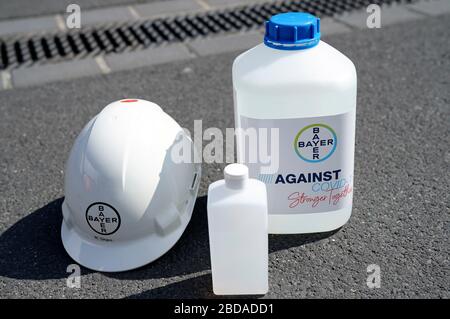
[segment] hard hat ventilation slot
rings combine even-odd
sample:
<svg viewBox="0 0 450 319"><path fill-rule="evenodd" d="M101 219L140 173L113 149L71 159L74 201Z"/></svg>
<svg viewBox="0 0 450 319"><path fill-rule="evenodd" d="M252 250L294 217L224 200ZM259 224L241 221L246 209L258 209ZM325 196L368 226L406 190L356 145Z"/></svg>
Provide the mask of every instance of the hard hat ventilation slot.
<svg viewBox="0 0 450 319"><path fill-rule="evenodd" d="M199 173L194 173L194 175L191 185L190 189L193 190L194 190L194 189L196 185L198 174Z"/></svg>

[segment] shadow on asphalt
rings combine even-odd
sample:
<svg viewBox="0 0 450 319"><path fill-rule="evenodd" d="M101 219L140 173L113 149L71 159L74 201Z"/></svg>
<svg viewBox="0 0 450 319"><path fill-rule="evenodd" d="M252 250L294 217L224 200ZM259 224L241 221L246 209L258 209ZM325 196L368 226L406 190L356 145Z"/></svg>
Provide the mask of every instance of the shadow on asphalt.
<svg viewBox="0 0 450 319"><path fill-rule="evenodd" d="M212 286L211 275L209 274L202 275L184 280L161 287L146 291L126 297L125 299L174 299L197 298L215 298L211 288Z"/></svg>
<svg viewBox="0 0 450 319"><path fill-rule="evenodd" d="M293 247L297 247L318 241L329 237L340 231L342 227L335 230L327 232L322 233L300 234L290 234L282 235L278 234L274 235L274 234L269 235L269 253L273 253L282 250L288 249Z"/></svg>
<svg viewBox="0 0 450 319"><path fill-rule="evenodd" d="M60 230L62 219L61 205L64 198L59 198L23 218L3 233L0 237L0 275L8 278L42 280L64 278L68 276L66 270L68 265L75 263L64 250L60 236ZM207 196L197 198L192 219L183 235L174 247L168 252L157 260L136 270L119 273L105 273L106 276L120 280L142 280L154 278L167 278L195 273L210 269L208 234L206 209ZM190 293L182 297L198 297L209 296L211 288L210 274L207 274L162 287L130 297L137 298L141 295L150 297L155 296L174 296L174 291L180 290L180 294ZM330 236L339 231L318 234L296 235L269 235L269 253L300 246L320 240ZM82 275L93 273L90 269L82 268Z"/></svg>
<svg viewBox="0 0 450 319"><path fill-rule="evenodd" d="M66 254L61 241L60 233L62 218L61 205L64 198L59 198L23 218L4 232L0 237L0 276L19 279L30 279L34 280L55 279L63 278L69 275L66 271L68 265L74 263L70 257Z"/></svg>
<svg viewBox="0 0 450 319"><path fill-rule="evenodd" d="M153 278L169 278L175 276L187 275L198 272L210 269L209 250L206 205L207 197L203 196L197 198L191 220L179 241L165 254L158 259L149 264L134 270L120 273L104 273L104 275L115 279L138 280L143 280Z"/></svg>
<svg viewBox="0 0 450 319"><path fill-rule="evenodd" d="M146 291L126 297L125 299L175 299L198 298L205 298L212 299L210 298L231 299L257 299L263 297L263 295L241 295L219 296L215 295L212 291L212 279L210 273L187 279L161 287Z"/></svg>

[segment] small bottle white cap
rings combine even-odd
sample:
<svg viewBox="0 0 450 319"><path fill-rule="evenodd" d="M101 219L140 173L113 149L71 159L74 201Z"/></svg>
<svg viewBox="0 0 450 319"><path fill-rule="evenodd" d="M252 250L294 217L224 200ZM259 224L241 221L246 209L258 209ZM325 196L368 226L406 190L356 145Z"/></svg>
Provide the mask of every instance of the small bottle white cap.
<svg viewBox="0 0 450 319"><path fill-rule="evenodd" d="M243 164L233 163L235 164L230 164L225 167L224 172L224 177L226 185L231 188L238 188L242 187L249 176L249 171L247 166Z"/></svg>

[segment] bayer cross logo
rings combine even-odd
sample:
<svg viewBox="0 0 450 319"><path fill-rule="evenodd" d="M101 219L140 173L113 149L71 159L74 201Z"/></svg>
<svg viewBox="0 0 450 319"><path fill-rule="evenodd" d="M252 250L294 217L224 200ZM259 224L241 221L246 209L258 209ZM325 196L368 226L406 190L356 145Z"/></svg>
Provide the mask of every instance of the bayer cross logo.
<svg viewBox="0 0 450 319"><path fill-rule="evenodd" d="M337 142L337 138L336 134L332 128L324 124L313 124L305 127L298 132L294 140L294 150L299 157L305 161L313 163L324 161L332 155L336 148Z"/></svg>
<svg viewBox="0 0 450 319"><path fill-rule="evenodd" d="M104 235L110 235L114 233L119 229L121 221L120 216L115 208L108 204L100 202L98 202L90 205L86 211L86 218L87 222L92 230L99 234Z"/></svg>

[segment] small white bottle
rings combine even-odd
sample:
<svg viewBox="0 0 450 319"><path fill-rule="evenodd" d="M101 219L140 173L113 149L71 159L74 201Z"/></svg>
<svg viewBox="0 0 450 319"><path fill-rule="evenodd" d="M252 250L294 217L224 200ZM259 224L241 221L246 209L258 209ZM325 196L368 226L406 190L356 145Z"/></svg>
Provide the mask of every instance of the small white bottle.
<svg viewBox="0 0 450 319"><path fill-rule="evenodd" d="M224 171L224 180L216 181L209 186L207 206L210 250L213 285L213 290L216 295L242 295L265 294L268 290L268 224L266 188L264 183L255 179L249 179L247 166L240 164L229 164Z"/></svg>
<svg viewBox="0 0 450 319"><path fill-rule="evenodd" d="M344 225L350 217L352 208L357 75L354 64L343 54L320 39L320 19L306 13L293 12L275 15L267 22L264 42L238 56L233 65L233 80L236 128L278 131L278 141L269 143L259 142L257 147L276 144L277 150L271 156L278 155L278 160L272 159L272 163L279 163L270 171L261 171L262 166L268 166L262 160L254 161L249 160L249 151L243 135L237 139L238 162L247 164L250 178L258 178L266 183L268 197L269 233L307 233L331 231ZM255 154L266 154L265 150L259 149Z"/></svg>

